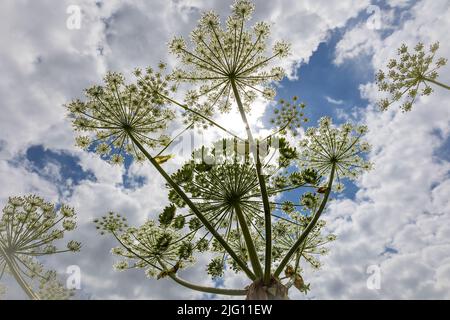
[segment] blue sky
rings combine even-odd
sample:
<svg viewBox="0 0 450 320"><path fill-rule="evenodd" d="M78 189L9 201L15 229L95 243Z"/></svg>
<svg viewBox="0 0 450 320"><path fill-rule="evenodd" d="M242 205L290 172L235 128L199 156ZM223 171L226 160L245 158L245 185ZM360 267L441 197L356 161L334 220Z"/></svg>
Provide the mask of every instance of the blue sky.
<svg viewBox="0 0 450 320"><path fill-rule="evenodd" d="M335 56L335 46L342 36L339 31L334 31L326 42L322 42L312 56L307 64L303 65L297 70L298 80L291 81L285 80L281 83L282 87L278 92L278 96L288 99L294 95L298 95L307 105L307 111L311 118L311 124L315 124L320 117L325 116L330 116L338 121L337 117L338 115L337 108L347 114L352 112L352 108L364 108L367 104L367 100L363 100L360 95L358 88L359 84L372 80L374 72L369 68L365 68L362 73L355 64L347 63L337 66L333 63ZM367 57L360 57L361 61L367 60ZM330 98L333 102L328 101L326 97Z"/></svg>
<svg viewBox="0 0 450 320"><path fill-rule="evenodd" d="M379 96L373 82L374 72L385 65L402 41L412 46L419 40L427 44L441 40L440 54L450 58L450 6L446 0L326 1L299 1L287 0L270 2L257 0L254 20L265 19L273 22L273 37L286 39L293 44L293 54L285 67L299 78L292 80L284 79L278 88L277 98L290 99L294 94L306 103L311 126L323 115L331 116L334 122L354 121L368 125L370 131L367 138L374 148L368 157L376 166L330 204L325 217L328 230L338 236L320 271L305 270L307 281L313 283L308 299L332 299L449 298L450 286L450 226L450 130L449 93L436 89L432 96L420 99L410 113L404 114L396 107L382 114L374 105ZM114 259L109 252L114 242L96 234L91 221L111 209L126 214L133 223L140 224L148 217L154 217L166 203L166 191L163 181L150 166L126 162L125 167L113 167L93 154L73 147L74 135L61 104L82 96L82 89L100 81L107 69L128 73L136 66L154 65L167 57L166 43L175 34L187 35L203 10L215 9L224 17L228 14L231 1L210 1L192 0L147 2L127 0L102 2L102 6L83 0L54 2L44 1L3 2L0 7L9 19L0 23L0 40L8 43L0 55L0 72L5 75L0 81L0 92L2 96L0 124L0 181L9 188L0 188L0 204L13 194L38 193L51 201L71 203L79 213L79 226L74 236L85 244L80 255L59 257L48 261L64 276L67 265L79 264L83 275L83 291L95 298L205 298L200 294L185 291L170 281L146 279L142 271L118 273L111 270ZM84 10L81 30L67 30L67 6L73 2ZM212 283L203 270L209 257L200 257L199 266L183 272L185 279L207 285ZM265 131L271 107L261 102L252 115L251 124L255 130ZM381 290L367 289L367 267L377 265L382 273ZM369 28L367 22L373 14L366 11L371 4L380 7L380 28ZM228 271L222 285L233 287L246 285L245 279ZM233 130L240 130L240 123L230 114L231 120L219 118ZM448 65L441 73L441 81L450 83ZM183 159L175 159L167 168L174 171ZM218 136L213 132L202 137L207 143ZM20 297L20 291L11 289L8 297ZM294 294L293 298L304 299L304 295ZM175 60L169 59L169 65L174 68Z"/></svg>

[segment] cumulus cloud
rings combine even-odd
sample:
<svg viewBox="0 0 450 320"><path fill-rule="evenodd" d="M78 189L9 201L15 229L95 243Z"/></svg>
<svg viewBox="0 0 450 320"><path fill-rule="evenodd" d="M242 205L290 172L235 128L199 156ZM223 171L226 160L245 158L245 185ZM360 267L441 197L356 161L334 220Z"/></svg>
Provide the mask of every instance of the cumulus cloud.
<svg viewBox="0 0 450 320"><path fill-rule="evenodd" d="M336 105L341 105L345 102L342 100L340 100L332 98L328 96L325 96L325 99L330 103Z"/></svg>
<svg viewBox="0 0 450 320"><path fill-rule="evenodd" d="M203 10L215 9L224 17L228 14L231 1L206 1L194 0L172 1L48 1L2 1L1 8L6 18L0 21L0 38L2 42L0 91L2 98L0 125L0 180L9 187L0 189L0 203L12 194L37 193L52 201L69 201L79 213L78 229L73 236L84 244L81 254L59 256L48 261L63 275L68 265L80 265L82 272L82 285L84 292L94 298L202 298L202 294L186 290L167 280L149 280L140 270L120 273L111 270L114 259L108 250L115 245L114 240L96 235L92 220L112 209L125 215L137 226L147 218L155 218L166 202L166 190L162 178L149 166L132 165L128 170L110 165L92 154L73 148L73 134L62 104L81 96L84 88L100 81L106 70L121 71L128 75L135 66L145 67L166 59L172 67L176 62L167 56L166 44L174 34L187 36ZM417 297L424 295L443 297L449 292L450 262L445 256L449 206L445 196L450 190L450 182L447 178L448 164L434 153L448 135L448 98L438 91L432 97L422 100L410 114L404 115L395 110L381 114L369 106L365 119L372 130L368 140L375 146L371 158L379 165L359 182L361 189L355 200L336 200L330 207L327 217L330 229L340 236L325 262L325 270L311 275L312 298ZM273 26L273 39L284 39L293 43L293 54L285 66L295 79L298 65L307 63L319 44L327 39L331 31L343 27L369 5L369 1L266 1L258 0L254 20L268 20ZM336 63L357 57L360 53L375 54L372 61L374 68L381 67L400 41L413 42L420 39L427 43L447 36L443 30L448 29L448 9L443 1L421 1L411 11L411 18L398 30L385 39L376 31L365 33L362 24L347 32L337 49ZM96 180L87 180L74 186L71 195L59 196L58 189L48 177L33 172L25 165L11 161L22 155L33 145L43 145L50 150L63 151L78 158L83 171L92 171ZM366 267L371 264L380 264L383 274L381 291L368 291L366 287ZM182 276L191 281L206 285L213 285L203 269L208 257L202 256L199 267L184 271ZM83 17L80 31L66 29L67 9L70 3L82 7ZM264 101L258 101L251 116L251 126L263 135L265 129L261 120L267 106ZM236 132L242 132L239 115L233 114L226 118L227 128ZM240 287L249 283L228 271L225 286ZM203 136L193 132L195 144L211 142L221 134L216 131ZM371 83L360 88L372 105L377 96ZM130 189L124 186L124 175L134 178L141 177L145 183L135 183ZM47 174L54 176L59 173L57 164L47 166ZM179 157L166 167L173 172L184 157ZM449 44L443 44L442 55L450 56ZM392 6L402 6L408 1L391 1ZM10 297L20 297L20 292L9 290ZM386 247L393 248L397 253L386 252Z"/></svg>
<svg viewBox="0 0 450 320"><path fill-rule="evenodd" d="M369 28L366 22L362 22L346 32L342 40L337 44L336 49L336 54L334 62L335 64L340 65L348 59L353 59L359 56L364 54L366 55L373 54L373 50L376 45L376 43L381 41L381 36L378 31L372 28Z"/></svg>

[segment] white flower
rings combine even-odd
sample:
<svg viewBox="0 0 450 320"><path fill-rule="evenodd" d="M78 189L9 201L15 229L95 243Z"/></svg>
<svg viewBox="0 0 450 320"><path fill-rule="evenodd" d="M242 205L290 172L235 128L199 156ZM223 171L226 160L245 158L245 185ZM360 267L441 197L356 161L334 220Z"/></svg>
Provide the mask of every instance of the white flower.
<svg viewBox="0 0 450 320"><path fill-rule="evenodd" d="M122 164L124 160L124 155L128 154L139 160L143 157L139 149L132 140L131 136L143 146L153 148L167 144L167 137L161 132L167 127L167 123L174 118L173 112L161 105L163 101L158 94L167 94L166 82L158 72L155 76L146 75L138 85L125 85L123 76L118 73L108 73L105 77L105 87L95 86L85 90L88 100L84 102L76 100L66 105L75 130L85 133L76 138L76 144L81 148L87 150L92 146L100 156L110 156L110 162L114 164ZM140 74L140 70L135 70L135 74Z"/></svg>
<svg viewBox="0 0 450 320"><path fill-rule="evenodd" d="M246 21L250 19L253 9L253 4L246 0L237 0L233 6L233 14L227 19L226 28L222 27L218 15L213 12L204 13L197 28L191 33L191 39L194 44L194 49L189 49L182 38L175 37L169 45L170 51L178 57L188 68L184 70L177 70L172 77L178 81L200 82L204 85L193 97L191 91L186 97L187 103L197 102L202 109L214 109L217 105L221 112L229 112L231 103L235 98L234 89L239 92L245 106L249 109L249 105L256 97L256 92L269 99L273 99L274 95L272 89L268 86L268 82L281 80L285 72L279 67L268 69L269 63L275 58L282 58L289 54L289 45L284 42L277 42L274 46L272 56L265 56L266 40L269 34L270 27L265 22L259 22L251 29L245 28ZM202 97L206 97L202 101L198 101Z"/></svg>
<svg viewBox="0 0 450 320"><path fill-rule="evenodd" d="M354 179L363 172L370 169L371 165L361 157L362 153L368 152L371 149L367 142L362 142L361 138L367 131L367 127L363 126L354 127L347 123L338 128L333 125L331 119L327 117L324 117L319 120L319 128L309 128L306 132L306 138L299 144L302 148L299 163L301 167L306 167L316 169L320 175L326 176L330 174L332 167L334 167L337 178L349 178Z"/></svg>
<svg viewBox="0 0 450 320"><path fill-rule="evenodd" d="M415 47L413 52L409 52L408 47L403 43L398 50L399 60L391 59L387 65L389 71L384 71L380 70L376 75L376 82L380 91L389 93L390 97L381 99L378 103L381 110L387 110L392 103L399 101L403 98L403 102L401 106L402 111L406 112L411 110L413 104L418 96L425 96L430 95L433 91L429 84L434 84L450 90L450 87L436 81L438 77L437 70L448 63L446 58L440 58L433 64L435 59L435 55L439 47L439 41L430 46L428 55L425 52L425 47L422 43L418 43Z"/></svg>

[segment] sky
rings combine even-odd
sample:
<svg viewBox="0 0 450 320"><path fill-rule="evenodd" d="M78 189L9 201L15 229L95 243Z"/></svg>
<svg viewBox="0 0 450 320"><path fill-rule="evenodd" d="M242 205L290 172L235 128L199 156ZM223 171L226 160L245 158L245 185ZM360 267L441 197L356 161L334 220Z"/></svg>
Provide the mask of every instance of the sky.
<svg viewBox="0 0 450 320"><path fill-rule="evenodd" d="M396 49L402 42L412 46L421 41L427 45L440 40L439 56L450 57L450 1L442 0L338 0L290 0L270 1L257 0L253 21L266 20L272 24L272 40L284 39L292 43L292 54L284 64L290 75L278 85L277 98L288 99L295 95L305 102L312 124L325 114L338 123L349 121L366 124L369 128L367 139L373 147L367 158L374 163L374 169L366 173L330 203L324 216L329 230L339 238L329 246L330 253L321 260L323 267L317 271L306 269L305 279L311 283L311 291L305 296L292 290L292 299L450 299L450 92L437 88L431 96L419 98L410 113L403 113L395 106L385 112L379 112L375 102L381 97L374 82L374 73L396 55ZM111 210L126 215L130 222L136 225L156 216L167 203L167 193L162 179L151 166L132 163L124 167L112 166L91 153L77 149L74 145L74 134L62 104L82 96L83 89L100 82L107 70L123 72L127 76L136 67L154 65L163 60L175 68L177 60L168 55L167 42L175 35L188 35L195 25L202 11L214 9L224 18L229 14L232 1L180 0L113 0L105 1L8 0L0 2L0 10L5 18L0 20L0 165L0 205L4 206L9 196L36 193L50 201L73 205L78 213L78 228L70 237L83 243L81 253L59 255L45 262L65 277L68 265L78 265L81 271L81 296L93 299L188 299L219 298L188 290L167 279L149 280L141 270L118 272L111 267L116 260L110 253L115 241L98 235L92 221ZM273 104L258 100L250 116L252 130L262 135L269 130L267 119ZM199 266L182 271L183 278L205 285L215 285L203 270L209 256L198 257ZM72 4L82 9L80 29L67 28L68 9ZM227 287L242 287L249 284L244 278L228 271L222 284ZM234 132L243 133L238 114L232 112L229 116L218 116ZM213 141L220 133L212 131L202 135L192 132L196 145ZM367 282L374 267L379 273L381 282L378 289L369 288ZM6 298L23 298L23 293L11 283ZM450 84L450 73L448 65L440 71L440 82ZM175 170L184 160L178 156L166 166L169 171ZM180 128L178 122L169 128L175 135Z"/></svg>

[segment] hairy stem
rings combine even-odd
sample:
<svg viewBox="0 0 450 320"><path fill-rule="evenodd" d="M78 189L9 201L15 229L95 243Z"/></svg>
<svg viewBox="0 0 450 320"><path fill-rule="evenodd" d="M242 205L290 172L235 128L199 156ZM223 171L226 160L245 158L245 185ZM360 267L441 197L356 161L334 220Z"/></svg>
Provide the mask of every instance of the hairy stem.
<svg viewBox="0 0 450 320"><path fill-rule="evenodd" d="M194 284L177 277L174 273L169 273L169 277L179 284L190 289L202 292L216 294L234 296L245 296L247 293L247 291L242 289L230 289L218 288L202 286Z"/></svg>
<svg viewBox="0 0 450 320"><path fill-rule="evenodd" d="M450 90L450 86L448 86L444 84L429 78L424 78L424 81L427 81L437 85L448 90Z"/></svg>
<svg viewBox="0 0 450 320"><path fill-rule="evenodd" d="M160 259L158 259L158 262L161 266L167 273L169 277L177 283L181 285L190 289L202 292L225 295L236 296L242 296L247 294L247 290L237 289L230 289L210 287L203 286L197 285L180 278L176 276L176 273L170 271L165 263Z"/></svg>
<svg viewBox="0 0 450 320"><path fill-rule="evenodd" d="M182 279L177 277L174 273L169 273L169 277L178 284L190 289L202 292L217 294L221 294L229 296L244 296L247 294L247 290L239 289L229 289L217 288L200 286Z"/></svg>
<svg viewBox="0 0 450 320"><path fill-rule="evenodd" d="M246 130L250 146L250 149L253 155L255 161L258 180L260 187L263 204L265 220L265 259L264 282L267 286L271 280L272 245L272 237L271 216L269 199L265 180L261 169L262 167L260 159L256 146L244 109L236 84L235 80L231 78L231 83L233 91L239 110L243 122Z"/></svg>
<svg viewBox="0 0 450 320"><path fill-rule="evenodd" d="M234 206L235 212L239 222L243 235L249 255L250 260L254 271L257 277L262 277L263 273L257 253L256 249L253 242L251 235L248 228L247 222L241 209L238 204Z"/></svg>
<svg viewBox="0 0 450 320"><path fill-rule="evenodd" d="M283 259L273 275L276 277L278 277L290 260L293 255L294 255L305 240L316 224L321 215L324 210L330 194L331 192L331 188L333 183L335 171L335 164L333 164L330 175L326 191L323 198L321 203L313 218L297 240Z"/></svg>
<svg viewBox="0 0 450 320"><path fill-rule="evenodd" d="M141 151L163 177L167 182L184 201L198 218L206 228L218 241L227 253L231 256L247 275L251 280L257 279L256 278L252 271L248 267L245 262L240 259L237 255L222 237L209 222L207 219L199 210L182 189L172 179L159 164L136 139L131 132L128 132L129 137L133 142Z"/></svg>

